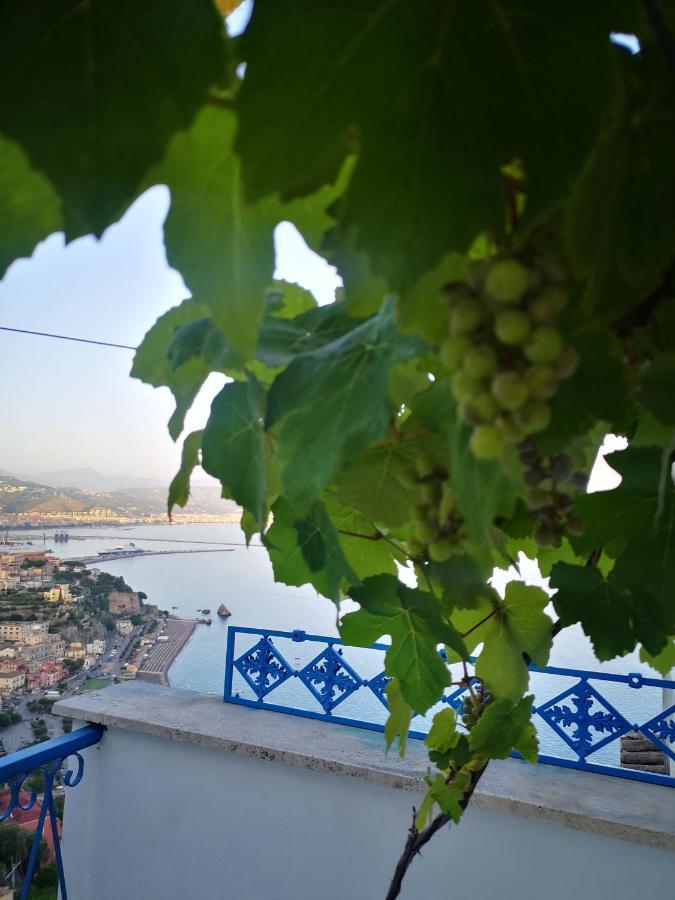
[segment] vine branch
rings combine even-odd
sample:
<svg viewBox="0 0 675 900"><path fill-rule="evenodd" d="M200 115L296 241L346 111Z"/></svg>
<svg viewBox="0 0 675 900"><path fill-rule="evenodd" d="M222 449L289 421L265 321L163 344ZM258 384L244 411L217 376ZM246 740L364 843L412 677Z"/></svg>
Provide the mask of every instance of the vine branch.
<svg viewBox="0 0 675 900"><path fill-rule="evenodd" d="M415 856L419 854L421 850L442 827L452 821L450 816L443 814L437 815L427 827L420 831L415 827L416 811L413 807L413 819L408 834L403 851L397 863L385 900L394 900L399 897L404 877ZM475 789L487 767L487 763L483 767L472 775L471 781L459 805L463 811L466 809Z"/></svg>
<svg viewBox="0 0 675 900"><path fill-rule="evenodd" d="M660 9L656 0L643 0L643 4L652 27L667 59L675 70L675 40L669 29L665 19Z"/></svg>

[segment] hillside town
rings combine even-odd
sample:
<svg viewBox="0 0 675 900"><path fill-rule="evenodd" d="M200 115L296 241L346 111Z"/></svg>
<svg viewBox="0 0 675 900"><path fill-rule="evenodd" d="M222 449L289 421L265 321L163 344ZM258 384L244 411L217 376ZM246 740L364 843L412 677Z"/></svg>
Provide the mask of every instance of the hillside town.
<svg viewBox="0 0 675 900"><path fill-rule="evenodd" d="M0 698L4 710L13 709L32 694L44 692L47 700L80 689L89 682L98 688L112 681L134 679L155 644L161 645L161 656L167 656L167 642L173 650L172 629L179 623L166 621L169 614L145 603L146 594L133 591L121 578L72 560L62 560L46 551L4 551L0 546ZM180 622L190 633L194 624Z"/></svg>

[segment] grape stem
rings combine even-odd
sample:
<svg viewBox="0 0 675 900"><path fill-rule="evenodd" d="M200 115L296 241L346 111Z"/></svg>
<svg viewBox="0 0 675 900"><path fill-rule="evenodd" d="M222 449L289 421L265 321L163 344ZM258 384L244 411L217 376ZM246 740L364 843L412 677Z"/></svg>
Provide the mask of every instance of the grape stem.
<svg viewBox="0 0 675 900"><path fill-rule="evenodd" d="M419 854L421 850L442 827L451 822L451 817L445 814L438 814L427 827L420 831L416 828L416 811L413 807L412 821L403 851L397 863L385 900L394 900L399 897L404 877L415 856ZM487 766L487 762L482 768L472 774L471 781L462 799L459 804L461 809L465 810Z"/></svg>
<svg viewBox="0 0 675 900"><path fill-rule="evenodd" d="M495 615L497 610L494 608L491 612L472 626L465 632L460 634L460 637L463 639L469 635L476 630Z"/></svg>

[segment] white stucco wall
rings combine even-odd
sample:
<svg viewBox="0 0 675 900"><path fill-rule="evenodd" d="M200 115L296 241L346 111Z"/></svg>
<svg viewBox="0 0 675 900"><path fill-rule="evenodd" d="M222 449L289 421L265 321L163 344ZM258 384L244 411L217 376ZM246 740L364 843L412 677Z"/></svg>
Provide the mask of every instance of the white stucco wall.
<svg viewBox="0 0 675 900"><path fill-rule="evenodd" d="M70 900L371 900L382 900L409 823L414 794L350 777L324 773L109 727L101 744L84 752L86 765L82 783L67 793L63 845ZM529 900L633 900L637 897L665 897L675 882L675 853L488 809L471 808L461 826L438 834L413 865L402 893L403 900L483 900L500 897ZM615 790L620 792L625 783L616 778Z"/></svg>

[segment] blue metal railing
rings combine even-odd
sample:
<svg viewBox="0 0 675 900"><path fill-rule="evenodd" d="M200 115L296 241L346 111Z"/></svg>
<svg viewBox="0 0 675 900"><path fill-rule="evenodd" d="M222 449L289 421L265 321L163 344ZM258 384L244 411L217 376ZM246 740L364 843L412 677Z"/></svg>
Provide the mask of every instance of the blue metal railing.
<svg viewBox="0 0 675 900"><path fill-rule="evenodd" d="M229 626L225 671L224 701L382 732L387 712L385 690L390 679L383 670L383 657L389 645L378 643L367 649L346 647L338 638L309 634L299 630L291 632ZM540 668L531 665L531 690L535 696L534 711L540 745L539 762L675 787L675 776L620 767L620 738L631 731L640 732L663 753L666 761L675 759L675 703L664 709L664 690L675 690L675 680L648 677L640 673L623 674L555 667ZM461 709L465 687L447 691L425 716L415 716L411 737L425 739L434 713L445 704Z"/></svg>
<svg viewBox="0 0 675 900"><path fill-rule="evenodd" d="M60 900L67 900L67 894L53 792L56 778L63 774L63 784L67 787L74 787L81 781L84 770L84 762L80 751L99 742L104 730L103 726L89 725L54 739L43 742L0 759L0 783L7 786L8 798L0 807L0 823L7 821L15 810L30 811L40 800L40 807L27 867L23 877L21 900L27 897L33 877L37 868L45 825L48 817L60 890ZM24 787L27 777L38 773L42 775L44 782L44 791L40 799L36 787ZM64 766L69 756L74 758L75 767Z"/></svg>

